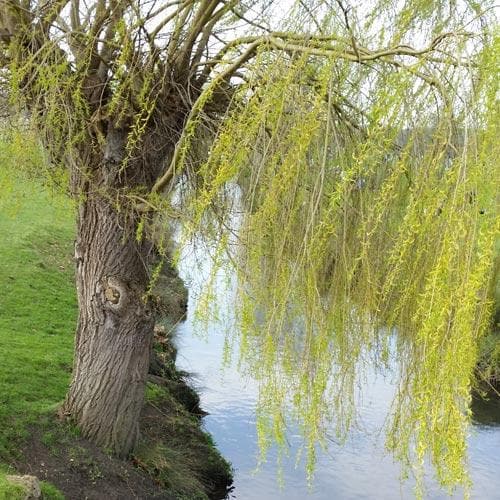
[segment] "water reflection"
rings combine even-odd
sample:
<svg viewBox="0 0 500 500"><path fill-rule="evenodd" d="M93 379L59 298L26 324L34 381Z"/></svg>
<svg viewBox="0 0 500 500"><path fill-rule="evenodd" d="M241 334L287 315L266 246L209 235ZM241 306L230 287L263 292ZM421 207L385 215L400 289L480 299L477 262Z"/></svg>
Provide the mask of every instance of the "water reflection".
<svg viewBox="0 0 500 500"><path fill-rule="evenodd" d="M271 450L265 463L256 471L259 457L255 429L256 383L250 376L243 377L233 364L222 371L224 336L220 324L208 324L207 340L195 334L193 313L195 306L191 298L187 321L178 327L179 361L181 368L193 373L202 397L202 407L211 414L205 418L206 428L211 432L223 455L231 461L235 469L235 488L230 498L245 500L364 499L385 500L414 498L412 479L401 484L399 466L384 450L384 437L380 432L392 400L394 389L390 376L376 375L369 377L364 388L364 395L358 404L359 414L358 424L343 447L331 440L326 450L319 451L314 484L308 489L303 462L295 460L301 444L300 438L292 427L289 433L290 455L282 461L283 486L278 485L277 450ZM500 401L474 400L475 421L469 440L470 469L474 484L472 498L480 500L500 499L500 468L498 464L500 445ZM457 492L451 497L441 491L431 478L425 496L432 499L463 498L463 492ZM229 311L229 297L221 297ZM202 279L203 273L197 273L197 278Z"/></svg>
<svg viewBox="0 0 500 500"><path fill-rule="evenodd" d="M473 419L474 424L481 426L489 426L491 427L500 426L500 398L492 394L484 397L478 396L473 397L472 403ZM499 492L499 499L500 497L500 490Z"/></svg>

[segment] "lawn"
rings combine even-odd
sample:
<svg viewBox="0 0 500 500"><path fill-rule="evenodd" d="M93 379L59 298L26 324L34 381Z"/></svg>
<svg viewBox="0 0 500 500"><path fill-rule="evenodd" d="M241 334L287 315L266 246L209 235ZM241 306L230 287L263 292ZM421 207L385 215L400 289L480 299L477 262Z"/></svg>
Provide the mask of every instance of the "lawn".
<svg viewBox="0 0 500 500"><path fill-rule="evenodd" d="M39 182L27 178L22 163L24 155L14 155L11 146L0 142L0 375L0 462L5 464L15 459L23 439L27 437L30 426L55 409L64 397L69 382L72 359L74 329L77 309L73 281L72 249L74 216L70 203L64 195L52 193ZM14 498L3 479L8 468L4 467L0 472L0 498Z"/></svg>

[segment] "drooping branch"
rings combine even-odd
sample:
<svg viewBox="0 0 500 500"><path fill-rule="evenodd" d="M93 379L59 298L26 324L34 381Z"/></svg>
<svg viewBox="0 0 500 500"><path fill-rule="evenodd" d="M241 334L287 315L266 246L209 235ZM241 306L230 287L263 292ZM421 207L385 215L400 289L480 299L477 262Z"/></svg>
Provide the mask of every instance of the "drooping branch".
<svg viewBox="0 0 500 500"><path fill-rule="evenodd" d="M253 56L261 43L257 40L246 47L246 49L240 56L217 75L207 88L202 92L193 106L185 124L183 133L178 143L175 148L173 156L166 170L157 181L154 185L151 191L153 194L162 192L171 182L174 177L179 174L180 166L183 159L183 153L186 149L194 131L193 127L200 116L215 90L222 84L230 79L233 74L237 71Z"/></svg>
<svg viewBox="0 0 500 500"><path fill-rule="evenodd" d="M225 68L218 73L207 88L203 91L194 104L186 122L184 132L179 141L167 169L154 185L151 193L159 193L169 185L174 177L180 173L183 156L182 152L186 147L186 142L193 132L191 127L198 119L215 88L223 82L226 82L252 58L259 49L271 51L282 51L286 53L300 53L327 58L332 57L361 64L379 61L407 71L425 81L429 86L440 88L440 82L431 75L424 73L420 70L395 58L400 57L410 57L444 64L448 61L431 56L441 42L446 38L459 36L470 37L471 33L444 33L433 39L427 47L420 49L400 45L395 47L378 50L370 50L355 44L353 51L343 48L349 45L349 41L334 35L309 37L294 33L283 33L277 32L264 36L249 36L236 39L222 49L214 59L206 62L202 81L206 81L210 71L215 71L218 66L226 64ZM224 59L227 53L241 46L245 48L239 57L233 61L226 63ZM340 42L340 46L331 45L331 42ZM452 64L461 65L456 59ZM464 60L463 65L471 65ZM443 98L446 99L446 95L443 91Z"/></svg>

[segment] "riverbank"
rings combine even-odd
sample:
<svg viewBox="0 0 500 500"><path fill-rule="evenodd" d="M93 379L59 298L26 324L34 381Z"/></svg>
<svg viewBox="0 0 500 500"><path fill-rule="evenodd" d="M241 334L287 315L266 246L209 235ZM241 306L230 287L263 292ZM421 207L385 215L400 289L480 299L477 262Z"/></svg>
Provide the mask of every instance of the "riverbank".
<svg viewBox="0 0 500 500"><path fill-rule="evenodd" d="M141 419L141 443L130 461L116 460L84 439L75 427L59 419L56 413L68 387L72 367L73 339L77 309L74 288L72 250L74 223L73 211L65 197L51 194L37 183L23 177L13 160L12 153L5 145L0 148L0 231L3 236L0 242L0 359L0 499L13 500L24 497L21 488L6 480L7 475L30 474L42 481L42 494L44 499L154 499L220 499L231 480L231 468L218 452L210 436L203 431L201 412L195 404L197 397L189 387L186 374L173 369L151 376L146 395L147 401ZM170 320L176 322L183 313L180 287L171 302L181 308L170 312ZM171 339L163 334L158 352L164 350Z"/></svg>

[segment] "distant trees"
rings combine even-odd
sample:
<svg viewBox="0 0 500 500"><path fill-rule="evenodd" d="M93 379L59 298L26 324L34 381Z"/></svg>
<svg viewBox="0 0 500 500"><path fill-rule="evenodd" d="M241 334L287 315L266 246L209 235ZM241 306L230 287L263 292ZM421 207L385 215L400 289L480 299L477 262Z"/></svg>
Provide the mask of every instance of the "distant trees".
<svg viewBox="0 0 500 500"><path fill-rule="evenodd" d="M187 236L201 231L217 243L215 268L229 250L241 281L238 308L244 353L262 383L259 429L262 444L272 435L282 442L285 430L284 407L290 394L302 422L311 467L316 442L322 439L324 416L334 414L341 435L352 421L352 399L357 368L369 352L383 360L389 355L390 329L395 325L403 331L396 350L401 366L401 385L388 443L402 460L420 460L429 451L443 483L462 481L469 391L478 342L488 320L488 282L498 221L494 204L494 176L498 154L498 104L495 92L498 46L491 4L437 0L406 2L381 1L351 7L347 1L303 0L294 2L211 0L161 2L154 0L0 0L0 63L9 81L11 101L27 110L50 155L53 168L69 172L69 189L79 206L75 250L79 311L73 379L63 409L94 442L126 457L136 443L150 353L155 312L148 295L158 257L166 254L159 220L184 219ZM230 183L241 185L245 216L239 228L232 228ZM393 150L396 136L402 130L418 131L425 127L434 131L425 144L411 131L404 146ZM486 213L480 220L466 196L473 189ZM181 180L182 211L170 196ZM455 142L456 129L465 130L465 141ZM367 184L363 190L354 186L361 175ZM446 167L444 159L451 150L454 160ZM433 215L439 206L443 215L438 221Z"/></svg>

